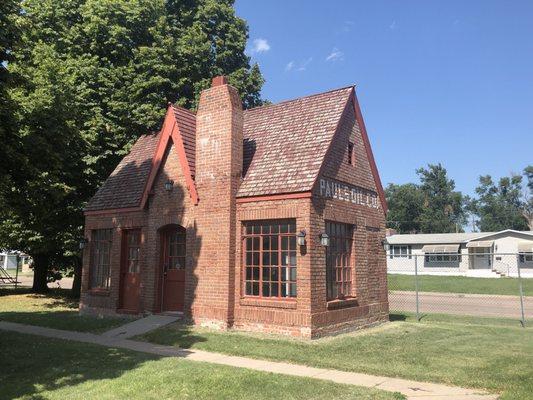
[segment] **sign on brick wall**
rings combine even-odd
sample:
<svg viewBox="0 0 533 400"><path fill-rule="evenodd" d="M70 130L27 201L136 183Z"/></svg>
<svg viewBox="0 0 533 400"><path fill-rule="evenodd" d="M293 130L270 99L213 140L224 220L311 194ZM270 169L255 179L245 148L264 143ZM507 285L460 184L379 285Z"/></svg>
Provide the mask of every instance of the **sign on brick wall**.
<svg viewBox="0 0 533 400"><path fill-rule="evenodd" d="M338 182L325 178L320 178L319 184L321 197L336 199L349 202L355 204L365 206L372 208L379 208L378 197L377 193L363 188Z"/></svg>

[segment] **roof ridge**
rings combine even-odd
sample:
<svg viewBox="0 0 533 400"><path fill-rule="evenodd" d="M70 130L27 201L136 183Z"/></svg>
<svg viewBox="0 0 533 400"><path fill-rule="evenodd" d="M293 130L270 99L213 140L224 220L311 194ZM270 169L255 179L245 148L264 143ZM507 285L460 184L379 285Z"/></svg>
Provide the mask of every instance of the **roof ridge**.
<svg viewBox="0 0 533 400"><path fill-rule="evenodd" d="M184 111L195 116L196 114L195 112L184 107L179 105L173 104L171 102L171 106L175 109Z"/></svg>
<svg viewBox="0 0 533 400"><path fill-rule="evenodd" d="M244 112L249 112L266 108L281 105L292 102L309 98L326 94L333 92L341 91L350 88L355 88L355 85L349 85L347 86L346 86L334 89L328 90L324 92L316 93L308 95L302 96L292 99L284 100L280 102L277 103L267 104L259 106L244 110Z"/></svg>

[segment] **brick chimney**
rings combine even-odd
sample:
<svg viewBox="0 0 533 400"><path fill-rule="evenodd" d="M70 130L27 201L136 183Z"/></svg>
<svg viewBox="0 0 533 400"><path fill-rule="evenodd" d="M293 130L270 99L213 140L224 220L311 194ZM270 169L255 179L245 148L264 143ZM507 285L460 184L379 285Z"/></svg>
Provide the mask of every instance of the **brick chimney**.
<svg viewBox="0 0 533 400"><path fill-rule="evenodd" d="M236 224L236 194L241 180L243 156L243 115L241 99L236 89L228 84L225 76L220 76L213 78L211 87L201 93L196 119L196 174L195 181L199 197L199 203L196 209L197 232L199 240L196 274L198 281L195 298L192 305L193 318L200 323L228 326L232 324L235 282L235 250L237 229Z"/></svg>

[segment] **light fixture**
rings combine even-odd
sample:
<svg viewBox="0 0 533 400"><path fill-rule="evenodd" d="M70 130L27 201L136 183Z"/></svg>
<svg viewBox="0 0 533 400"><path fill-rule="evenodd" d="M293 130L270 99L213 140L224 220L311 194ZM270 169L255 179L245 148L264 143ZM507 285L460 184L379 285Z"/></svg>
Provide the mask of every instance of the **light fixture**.
<svg viewBox="0 0 533 400"><path fill-rule="evenodd" d="M388 244L387 240L382 240L381 245L382 243L383 249L386 251L384 252L388 252L390 247L389 242Z"/></svg>
<svg viewBox="0 0 533 400"><path fill-rule="evenodd" d="M330 240L329 235L325 234L327 233L322 233L320 236L320 242L322 246L327 247L330 245Z"/></svg>
<svg viewBox="0 0 533 400"><path fill-rule="evenodd" d="M174 181L170 179L169 179L165 182L164 186L166 191L168 192L172 191L174 183Z"/></svg>
<svg viewBox="0 0 533 400"><path fill-rule="evenodd" d="M81 238L79 241L79 249L82 250L83 250L88 242L88 239L84 238Z"/></svg>
<svg viewBox="0 0 533 400"><path fill-rule="evenodd" d="M297 235L297 244L300 246L305 246L306 242L305 238L306 236L306 232L305 230L301 230Z"/></svg>

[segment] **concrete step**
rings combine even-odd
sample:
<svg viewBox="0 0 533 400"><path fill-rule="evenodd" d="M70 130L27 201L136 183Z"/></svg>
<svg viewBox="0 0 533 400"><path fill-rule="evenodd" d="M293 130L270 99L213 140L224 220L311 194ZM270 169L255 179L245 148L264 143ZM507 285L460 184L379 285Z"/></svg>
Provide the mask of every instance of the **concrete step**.
<svg viewBox="0 0 533 400"><path fill-rule="evenodd" d="M183 317L180 315L163 315L160 314L156 315L151 315L126 324L103 333L102 336L120 338L125 339L144 334L151 331L174 322L175 322Z"/></svg>

